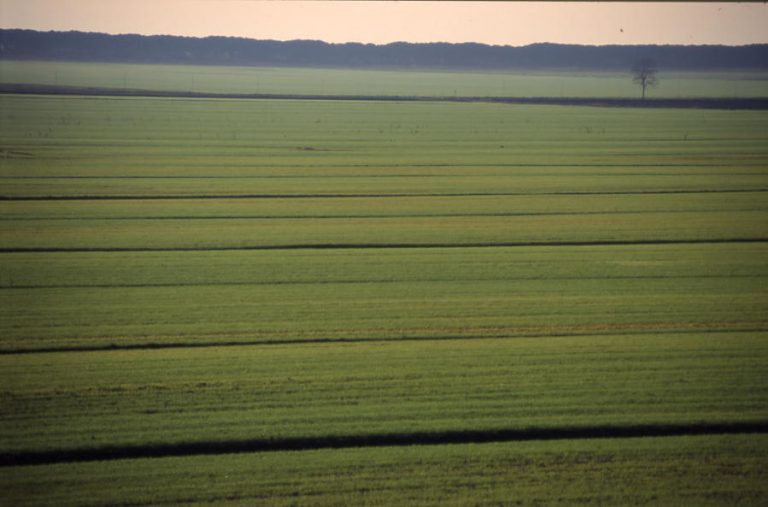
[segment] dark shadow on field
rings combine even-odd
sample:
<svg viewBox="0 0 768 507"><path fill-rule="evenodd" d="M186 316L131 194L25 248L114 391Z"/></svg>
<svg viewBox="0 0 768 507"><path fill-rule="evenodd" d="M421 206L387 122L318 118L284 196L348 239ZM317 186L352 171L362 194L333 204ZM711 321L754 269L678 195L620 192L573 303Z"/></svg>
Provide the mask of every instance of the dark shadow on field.
<svg viewBox="0 0 768 507"><path fill-rule="evenodd" d="M238 246L144 247L17 247L0 248L0 253L73 253L96 252L140 252L205 251L261 251L284 250L339 250L362 249L435 249L458 248L501 248L524 247L572 247L660 245L744 243L768 243L768 237L735 237L733 238L686 239L613 240L571 241L544 241L477 243L326 243Z"/></svg>
<svg viewBox="0 0 768 507"><path fill-rule="evenodd" d="M130 350L147 351L167 349L175 349L237 347L262 347L292 345L339 344L382 342L438 341L533 338L560 338L625 334L655 334L662 330L665 334L764 333L768 330L766 321L754 321L752 322L730 322L721 327L710 323L688 324L682 327L635 325L630 325L623 327L585 329L581 331L573 330L561 330L557 331L524 329L516 333L483 334L478 336L469 336L465 334L431 336L405 335L394 337L367 336L361 337L337 337L327 336L315 338L293 337L295 338L191 341L116 343L103 342L92 345L74 345L0 348L0 355L21 355L47 353L107 352Z"/></svg>
<svg viewBox="0 0 768 507"><path fill-rule="evenodd" d="M612 191L608 192L592 191L527 192L479 193L390 193L300 194L209 194L123 195L0 195L0 201L95 201L160 200L241 199L290 199L391 198L450 197L493 197L516 196L588 196L611 195L642 195L747 193L768 192L768 188L722 188L718 189L700 189L684 190L678 189L666 190Z"/></svg>
<svg viewBox="0 0 768 507"><path fill-rule="evenodd" d="M604 426L561 428L536 428L375 434L340 436L189 442L169 444L122 446L28 452L0 453L0 467L49 464L75 462L222 454L370 447L457 444L542 440L624 438L763 433L768 433L768 421L757 422L703 423L683 425L665 424L653 424L626 426Z"/></svg>

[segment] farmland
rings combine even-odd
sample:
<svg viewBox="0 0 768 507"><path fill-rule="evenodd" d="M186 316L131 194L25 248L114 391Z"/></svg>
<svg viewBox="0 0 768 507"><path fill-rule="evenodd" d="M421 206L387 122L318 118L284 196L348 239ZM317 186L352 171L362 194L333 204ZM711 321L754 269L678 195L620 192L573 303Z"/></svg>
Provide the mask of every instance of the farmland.
<svg viewBox="0 0 768 507"><path fill-rule="evenodd" d="M178 458L160 458L19 468L8 470L0 479L6 495L16 505L37 505L41 503L85 505L119 504L129 497L132 505L180 504L275 505L316 505L320 503L339 505L461 505L522 503L527 504L633 504L760 505L765 497L765 437L752 435L606 440L587 440L351 449Z"/></svg>
<svg viewBox="0 0 768 507"><path fill-rule="evenodd" d="M768 308L768 116L762 111L635 109L447 103L171 99L0 95L0 425L1 499L15 505L192 504L481 504L517 500L525 504L763 504L766 500Z"/></svg>
<svg viewBox="0 0 768 507"><path fill-rule="evenodd" d="M153 90L182 92L227 93L412 96L595 97L627 98L639 96L638 89L629 78L629 64L626 72L501 71L469 72L442 70L398 70L322 69L279 67L253 67L92 63L1 60L0 65L0 84L34 84L60 86L108 88L119 90ZM693 97L765 97L768 93L768 73L757 71L731 72L667 72L663 73L660 83L650 96L668 98Z"/></svg>

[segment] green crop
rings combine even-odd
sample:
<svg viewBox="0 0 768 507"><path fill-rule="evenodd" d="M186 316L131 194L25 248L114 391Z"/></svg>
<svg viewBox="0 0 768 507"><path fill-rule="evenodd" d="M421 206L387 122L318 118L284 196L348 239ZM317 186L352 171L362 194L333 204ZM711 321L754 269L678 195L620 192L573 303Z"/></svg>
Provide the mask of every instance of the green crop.
<svg viewBox="0 0 768 507"><path fill-rule="evenodd" d="M84 87L99 87L123 90L155 90L189 92L274 94L441 96L582 97L639 97L638 87L633 84L629 66L626 72L560 72L506 71L490 72L370 70L169 65L116 64L61 62L10 61L0 61L0 84L13 83ZM659 72L659 84L649 95L655 97L765 97L768 93L765 72Z"/></svg>
<svg viewBox="0 0 768 507"><path fill-rule="evenodd" d="M268 251L6 253L0 270L3 349L9 350L158 343L245 343L313 338L380 339L406 337L546 335L696 329L765 329L767 305L765 294L766 248L763 244L686 244L595 247L537 247L429 249L375 249Z"/></svg>
<svg viewBox="0 0 768 507"><path fill-rule="evenodd" d="M619 109L451 103L137 99L0 95L0 463L0 502L14 505L208 503L331 505L532 503L537 504L765 504L766 361L768 357L768 116L762 111ZM78 85L76 70L100 87L123 71L150 88L175 89L168 67L61 65L60 83ZM264 69L237 69L222 82L212 69L178 68L198 76L195 87L236 88ZM3 79L45 83L51 67L0 61ZM271 69L271 87L312 75L350 83L343 71ZM413 75L370 72L360 79L381 79L383 90L394 93ZM479 94L487 76L465 76L457 85ZM438 91L448 78L437 72L419 93ZM552 442L509 442L510 435L556 437ZM197 455L219 445L239 455ZM630 430L643 438L600 438Z"/></svg>
<svg viewBox="0 0 768 507"><path fill-rule="evenodd" d="M450 431L676 424L728 423L765 420L768 394L763 371L768 349L765 333L698 333L532 338L267 345L255 347L47 353L0 357L5 384L12 392L2 400L8 415L4 418L3 451L61 450L115 446L302 437L320 438Z"/></svg>
<svg viewBox="0 0 768 507"><path fill-rule="evenodd" d="M508 443L374 448L131 460L5 469L0 481L6 499L16 505L100 505L125 503L129 498L131 505L181 504L186 505L378 505L450 505L507 504L534 505L554 503L565 505L762 505L768 497L764 469L767 444L765 435L746 435Z"/></svg>

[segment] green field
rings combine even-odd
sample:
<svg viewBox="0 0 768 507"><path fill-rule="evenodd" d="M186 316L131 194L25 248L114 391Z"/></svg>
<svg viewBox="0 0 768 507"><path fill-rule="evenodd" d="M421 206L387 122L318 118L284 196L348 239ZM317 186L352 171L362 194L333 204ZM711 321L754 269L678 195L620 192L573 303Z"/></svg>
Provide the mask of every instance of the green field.
<svg viewBox="0 0 768 507"><path fill-rule="evenodd" d="M320 69L274 67L251 67L47 62L2 60L0 64L0 84L36 84L62 86L217 93L419 96L592 97L639 97L639 88L632 83L629 64L626 72L508 71L487 72ZM649 90L649 97L666 98L697 97L768 97L768 72L659 72L659 85Z"/></svg>
<svg viewBox="0 0 768 507"><path fill-rule="evenodd" d="M0 95L0 503L15 505L261 504L266 505L551 505L764 505L768 500L768 379L768 115L761 111L682 110L432 103L106 98ZM25 72L43 79L80 75L89 64L53 66L1 62L4 83ZM92 66L93 73L122 72L154 89L177 89L167 75L129 66ZM224 86L215 73L229 71L233 91L253 69L183 68L179 71L208 76L212 87ZM415 76L391 72L390 94ZM284 68L271 78L308 86ZM112 86L85 72L90 84ZM511 434L545 438L518 442ZM227 453L201 452L221 444ZM440 90L436 72L428 90ZM86 462L90 452L106 461ZM332 76L343 71L304 71Z"/></svg>
<svg viewBox="0 0 768 507"><path fill-rule="evenodd" d="M14 396L3 401L8 412L0 444L5 452L42 451L109 446L130 446L255 439L277 440L296 437L348 437L473 430L492 431L533 428L581 428L662 424L689 425L761 421L767 416L764 371L768 332L716 333L697 332L527 338L412 340L384 342L268 345L257 347L184 348L152 351L62 352L0 357L0 364Z"/></svg>
<svg viewBox="0 0 768 507"><path fill-rule="evenodd" d="M768 444L764 435L737 436L678 437L608 440L593 440L331 450L175 458L167 458L41 466L6 470L0 479L6 498L14 505L116 505L130 500L130 505L356 505L613 505L762 505L765 500L765 450Z"/></svg>

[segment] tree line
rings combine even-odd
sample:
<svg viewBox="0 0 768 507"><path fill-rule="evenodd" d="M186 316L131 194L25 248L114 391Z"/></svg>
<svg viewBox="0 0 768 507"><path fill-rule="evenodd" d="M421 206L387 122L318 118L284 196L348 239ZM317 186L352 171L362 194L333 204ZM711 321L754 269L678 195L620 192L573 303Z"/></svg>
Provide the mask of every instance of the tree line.
<svg viewBox="0 0 768 507"><path fill-rule="evenodd" d="M136 63L153 63L362 68L474 69L480 70L529 69L596 70L625 71L641 59L652 59L661 70L768 70L768 44L737 46L623 45L591 46L542 43L519 47L495 46L473 43L394 43L383 45L352 43L336 44L305 40L285 41L259 40L230 37L211 37L199 38L172 36L115 35L80 32L45 32L16 29L1 29L0 34L0 59L91 61Z"/></svg>

